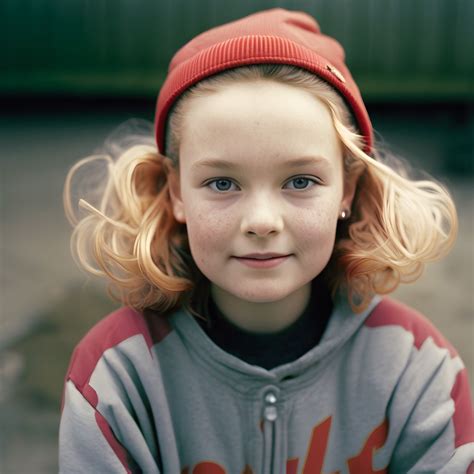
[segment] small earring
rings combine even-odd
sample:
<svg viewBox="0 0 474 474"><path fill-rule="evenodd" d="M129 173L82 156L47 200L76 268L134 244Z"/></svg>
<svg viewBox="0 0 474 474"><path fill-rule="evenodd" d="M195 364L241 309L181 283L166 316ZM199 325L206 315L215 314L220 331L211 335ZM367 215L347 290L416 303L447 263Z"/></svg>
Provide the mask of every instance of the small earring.
<svg viewBox="0 0 474 474"><path fill-rule="evenodd" d="M346 209L340 212L340 216L341 220L345 220L345 219L349 218L350 214L350 211Z"/></svg>

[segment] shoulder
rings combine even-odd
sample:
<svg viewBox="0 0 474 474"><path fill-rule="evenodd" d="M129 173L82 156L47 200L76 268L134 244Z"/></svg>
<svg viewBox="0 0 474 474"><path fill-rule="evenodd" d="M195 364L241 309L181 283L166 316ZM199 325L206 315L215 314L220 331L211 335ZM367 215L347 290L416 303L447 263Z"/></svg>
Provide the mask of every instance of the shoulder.
<svg viewBox="0 0 474 474"><path fill-rule="evenodd" d="M172 330L168 317L152 311L138 312L128 307L122 307L106 316L91 328L75 347L65 379L72 379L77 387L82 387L88 382L99 361L107 351L116 349L127 341L138 336L137 349L148 352L152 346L162 341Z"/></svg>
<svg viewBox="0 0 474 474"><path fill-rule="evenodd" d="M428 339L435 344L438 348L447 349L452 357L458 356L456 349L452 345L425 315L405 304L388 297L384 297L368 316L364 324L366 328L391 328L396 327L400 329L404 335L412 340L412 345L419 350Z"/></svg>
<svg viewBox="0 0 474 474"><path fill-rule="evenodd" d="M385 297L371 312L364 323L365 329L379 331L385 347L389 347L390 361L396 366L398 357L400 364L400 376L396 380L396 386L400 395L392 396L392 406L398 410L391 417L393 424L397 419L409 419L413 425L419 423L425 435L438 426L443 427L447 420L452 418L456 447L474 441L474 417L471 392L467 369L457 351L453 346L428 318L414 309L393 299ZM384 377L387 377L387 369L390 365L384 362ZM384 354L378 352L378 362L383 361ZM405 418L400 416L404 409L408 410Z"/></svg>

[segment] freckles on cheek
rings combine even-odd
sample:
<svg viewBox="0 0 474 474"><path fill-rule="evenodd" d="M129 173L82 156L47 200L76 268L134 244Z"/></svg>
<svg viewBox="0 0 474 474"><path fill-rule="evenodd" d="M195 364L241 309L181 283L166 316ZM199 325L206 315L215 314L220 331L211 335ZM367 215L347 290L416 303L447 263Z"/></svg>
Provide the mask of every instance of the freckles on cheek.
<svg viewBox="0 0 474 474"><path fill-rule="evenodd" d="M303 231L309 233L319 232L328 226L329 221L328 217L328 213L323 210L319 210L309 213L305 214L304 216L295 216L292 221Z"/></svg>
<svg viewBox="0 0 474 474"><path fill-rule="evenodd" d="M227 222L223 219L219 218L214 214L197 213L188 225L188 234L191 234L190 238L195 241L195 245L198 245L204 249L214 248L221 243L226 241L226 229L229 227Z"/></svg>
<svg viewBox="0 0 474 474"><path fill-rule="evenodd" d="M331 210L327 212L323 211L318 211L306 216L297 223L299 231L299 235L303 238L300 241L302 246L306 249L314 248L315 244L319 247L332 245L336 230L337 224L337 218Z"/></svg>

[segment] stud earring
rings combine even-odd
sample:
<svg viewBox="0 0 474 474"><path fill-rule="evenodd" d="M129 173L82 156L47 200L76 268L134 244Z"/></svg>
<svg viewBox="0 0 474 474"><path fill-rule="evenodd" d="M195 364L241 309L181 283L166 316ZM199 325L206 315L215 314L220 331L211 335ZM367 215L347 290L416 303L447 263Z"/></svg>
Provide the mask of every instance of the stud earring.
<svg viewBox="0 0 474 474"><path fill-rule="evenodd" d="M345 209L340 212L340 219L343 220L348 219L350 215L350 211L347 209Z"/></svg>

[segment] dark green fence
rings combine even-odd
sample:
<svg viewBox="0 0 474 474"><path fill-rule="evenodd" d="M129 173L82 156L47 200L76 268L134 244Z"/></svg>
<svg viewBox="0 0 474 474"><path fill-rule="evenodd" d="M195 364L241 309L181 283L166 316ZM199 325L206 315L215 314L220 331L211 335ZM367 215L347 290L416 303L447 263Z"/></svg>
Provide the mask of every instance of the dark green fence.
<svg viewBox="0 0 474 474"><path fill-rule="evenodd" d="M313 1L181 0L2 0L0 7L0 37L3 45L0 80L0 94L40 93L120 95L149 97L155 95L165 74L167 65L174 52L188 40L203 30L262 9L277 7L306 11L316 17L323 32L336 37L345 47L349 65L366 99L428 100L471 100L474 96L474 0L317 0Z"/></svg>

